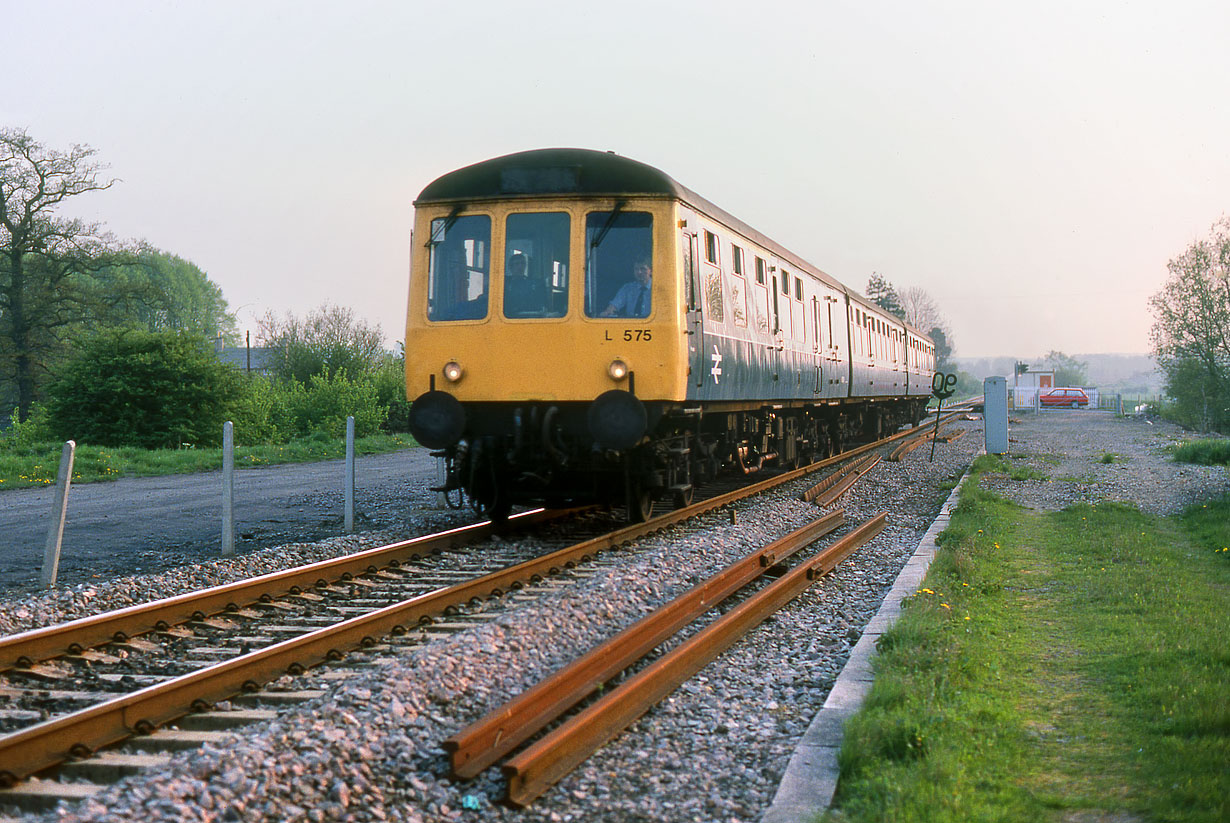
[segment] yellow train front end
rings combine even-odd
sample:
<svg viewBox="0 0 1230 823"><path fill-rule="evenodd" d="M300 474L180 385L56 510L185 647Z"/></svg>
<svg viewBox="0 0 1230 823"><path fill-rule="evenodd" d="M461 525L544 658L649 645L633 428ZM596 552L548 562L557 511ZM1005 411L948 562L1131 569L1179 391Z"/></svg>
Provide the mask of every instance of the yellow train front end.
<svg viewBox="0 0 1230 823"><path fill-rule="evenodd" d="M668 191L619 192L603 177L602 191L586 191L577 164L559 166L547 152L532 152L537 164L499 159L446 175L423 192L416 205L406 337L406 391L412 402L411 431L422 444L441 451L449 462L447 490L462 493L476 506L500 518L515 504L563 505L597 501L623 501L636 481L634 456L665 411L685 399L687 375L685 309L678 276L677 202ZM604 164L626 161L588 151ZM474 168L488 173L476 179Z"/></svg>

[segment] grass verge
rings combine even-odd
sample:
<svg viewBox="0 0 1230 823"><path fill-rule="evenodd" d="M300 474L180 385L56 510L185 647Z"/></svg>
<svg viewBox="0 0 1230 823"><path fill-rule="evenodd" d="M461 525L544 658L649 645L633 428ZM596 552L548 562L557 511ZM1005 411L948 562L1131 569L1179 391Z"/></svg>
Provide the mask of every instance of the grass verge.
<svg viewBox="0 0 1230 823"><path fill-rule="evenodd" d="M111 448L81 444L76 448L73 470L73 483L104 481L136 476L156 476L217 470L222 468L222 448L202 448L149 450L129 447ZM55 443L0 450L0 489L47 485L55 482L63 444ZM309 462L345 457L345 441L323 436L312 436L281 445L235 447L235 464L236 468L286 463ZM358 455L387 453L417 446L416 442L407 434L397 435L382 434L356 439L355 448Z"/></svg>
<svg viewBox="0 0 1230 823"><path fill-rule="evenodd" d="M980 488L977 474L968 481L923 588L910 599L900 622L880 640L876 682L864 710L847 722L838 794L826 820L985 821L1225 821L1230 817L1230 671L1230 498L1212 502L1175 518L1154 518L1121 504L1080 505L1049 515L1027 511Z"/></svg>
<svg viewBox="0 0 1230 823"><path fill-rule="evenodd" d="M1230 465L1230 438L1209 438L1188 441L1175 448L1174 457L1175 461L1193 463L1203 465Z"/></svg>

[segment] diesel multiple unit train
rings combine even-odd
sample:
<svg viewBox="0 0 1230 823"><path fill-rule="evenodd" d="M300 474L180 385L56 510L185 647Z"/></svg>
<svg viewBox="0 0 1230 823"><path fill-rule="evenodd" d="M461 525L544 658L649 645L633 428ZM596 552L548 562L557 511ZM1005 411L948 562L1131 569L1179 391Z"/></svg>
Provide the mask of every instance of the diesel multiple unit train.
<svg viewBox="0 0 1230 823"><path fill-rule="evenodd" d="M934 344L925 335L653 167L610 153L573 149L547 149L507 155L453 171L430 183L416 199L406 339L406 380L413 436L448 460L445 490L465 493L475 507L501 519L515 503L560 506L591 502L626 504L631 520L646 518L656 498L686 505L695 487L727 467L750 474L767 464L795 466L833 453L852 440L870 438L923 417L934 370Z"/></svg>

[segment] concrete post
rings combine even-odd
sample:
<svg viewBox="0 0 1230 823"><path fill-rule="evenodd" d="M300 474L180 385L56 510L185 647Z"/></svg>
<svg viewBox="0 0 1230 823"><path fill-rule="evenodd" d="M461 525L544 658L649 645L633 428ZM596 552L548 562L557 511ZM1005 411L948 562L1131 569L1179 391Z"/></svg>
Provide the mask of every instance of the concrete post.
<svg viewBox="0 0 1230 823"><path fill-rule="evenodd" d="M65 524L68 494L71 483L72 471L75 454L75 441L69 440L64 443L58 471L56 489L52 510L52 516L47 535L40 585L44 588L52 588L56 581L61 550L63 529Z"/></svg>
<svg viewBox="0 0 1230 823"><path fill-rule="evenodd" d="M223 483L222 506L222 554L227 557L235 554L235 535L233 505L234 501L234 454L233 425L232 421L226 421L224 425L223 438Z"/></svg>
<svg viewBox="0 0 1230 823"><path fill-rule="evenodd" d="M346 424L345 491L344 516L344 533L350 533L354 532L355 484L355 420L354 416L348 416Z"/></svg>

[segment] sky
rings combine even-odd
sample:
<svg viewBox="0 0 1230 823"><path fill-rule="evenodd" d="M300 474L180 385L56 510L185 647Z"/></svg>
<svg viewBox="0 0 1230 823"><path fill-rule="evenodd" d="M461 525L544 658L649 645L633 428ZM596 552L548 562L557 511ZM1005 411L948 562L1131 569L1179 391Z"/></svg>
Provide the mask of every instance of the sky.
<svg viewBox="0 0 1230 823"><path fill-rule="evenodd" d="M110 190L77 197L65 214L103 222L118 237L143 241L196 263L219 285L245 331L267 312L304 314L323 303L349 307L393 341L403 339L413 199L429 182L452 169L516 151L563 146L608 150L655 166L848 285L863 291L873 271L900 287L919 286L931 293L948 319L957 355L1037 358L1046 353L1147 352L1152 321L1147 302L1165 283L1166 265L1230 211L1230 7L1224 0L1159 2L919 0L772 2L383 1L223 0L164 2L0 0L5 39L0 127L21 128L50 149L89 144L117 182Z"/></svg>

